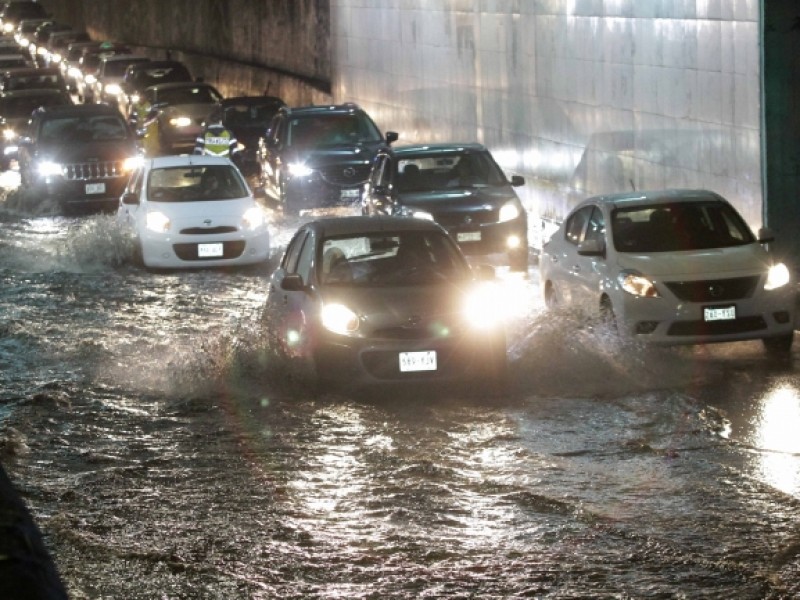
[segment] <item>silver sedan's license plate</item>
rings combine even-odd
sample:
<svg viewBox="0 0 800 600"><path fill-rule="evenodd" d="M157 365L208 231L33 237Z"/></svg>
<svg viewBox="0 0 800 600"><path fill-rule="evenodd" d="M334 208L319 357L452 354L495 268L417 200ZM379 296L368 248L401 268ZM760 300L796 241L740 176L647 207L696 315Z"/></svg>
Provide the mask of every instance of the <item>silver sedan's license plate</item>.
<svg viewBox="0 0 800 600"><path fill-rule="evenodd" d="M710 321L731 320L736 319L736 309L734 305L729 306L704 307L703 312L703 317L706 322Z"/></svg>
<svg viewBox="0 0 800 600"><path fill-rule="evenodd" d="M205 258L222 257L224 253L223 244L221 243L209 243L205 244L198 244L198 258Z"/></svg>
<svg viewBox="0 0 800 600"><path fill-rule="evenodd" d="M101 194L106 192L106 187L105 183L90 183L85 185L85 192L87 195L94 194Z"/></svg>
<svg viewBox="0 0 800 600"><path fill-rule="evenodd" d="M481 241L481 231L476 231L474 232L461 232L457 233L457 242L476 242Z"/></svg>
<svg viewBox="0 0 800 600"><path fill-rule="evenodd" d="M401 352L399 355L399 367L401 372L435 371L437 368L437 356L436 351L422 351L420 352Z"/></svg>

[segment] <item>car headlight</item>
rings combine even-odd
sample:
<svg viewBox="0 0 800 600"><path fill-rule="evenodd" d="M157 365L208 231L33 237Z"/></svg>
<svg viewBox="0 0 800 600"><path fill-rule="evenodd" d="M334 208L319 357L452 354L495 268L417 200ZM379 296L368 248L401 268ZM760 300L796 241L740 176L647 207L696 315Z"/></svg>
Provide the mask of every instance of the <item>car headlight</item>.
<svg viewBox="0 0 800 600"><path fill-rule="evenodd" d="M67 70L67 74L69 78L77 80L81 78L82 76L82 72L76 67L71 67Z"/></svg>
<svg viewBox="0 0 800 600"><path fill-rule="evenodd" d="M87 74L84 78L84 82L89 85L93 85L97 80L95 75L91 74Z"/></svg>
<svg viewBox="0 0 800 600"><path fill-rule="evenodd" d="M516 219L520 216L521 212L519 205L516 201L509 201L500 208L499 214L498 218L499 222L504 222Z"/></svg>
<svg viewBox="0 0 800 600"><path fill-rule="evenodd" d="M167 233L171 228L171 222L168 216L161 212L153 211L146 214L146 225L147 229L158 233Z"/></svg>
<svg viewBox="0 0 800 600"><path fill-rule="evenodd" d="M6 141L11 141L17 138L18 134L14 130L10 128L7 128L3 130L3 139Z"/></svg>
<svg viewBox="0 0 800 600"><path fill-rule="evenodd" d="M143 165L144 161L143 157L139 156L127 157L123 162L123 171L128 172L132 171Z"/></svg>
<svg viewBox="0 0 800 600"><path fill-rule="evenodd" d="M780 288L788 284L791 280L791 276L788 268L781 262L770 267L768 271L766 280L763 288L768 291Z"/></svg>
<svg viewBox="0 0 800 600"><path fill-rule="evenodd" d="M339 334L349 334L358 330L359 326L359 320L358 315L342 304L327 304L322 307L321 316L322 325L331 332Z"/></svg>
<svg viewBox="0 0 800 600"><path fill-rule="evenodd" d="M254 206L247 210L242 217L242 224L244 229L255 230L263 226L266 221L266 216L263 210L259 206Z"/></svg>
<svg viewBox="0 0 800 600"><path fill-rule="evenodd" d="M133 93L130 97L130 102L131 104L135 104L139 102L140 98L140 95L136 93Z"/></svg>
<svg viewBox="0 0 800 600"><path fill-rule="evenodd" d="M174 117L169 120L169 125L176 128L181 128L190 126L192 124L192 120L188 117L184 116L180 116L178 117Z"/></svg>
<svg viewBox="0 0 800 600"><path fill-rule="evenodd" d="M57 175L61 175L63 171L62 165L51 161L44 161L39 163L37 169L39 175L44 177Z"/></svg>
<svg viewBox="0 0 800 600"><path fill-rule="evenodd" d="M104 88L104 93L111 95L120 95L122 92L120 85L115 83L109 83Z"/></svg>
<svg viewBox="0 0 800 600"><path fill-rule="evenodd" d="M413 207L407 206L400 206L398 209L396 214L400 216L428 220L433 221L435 220L432 214L426 211L420 210Z"/></svg>
<svg viewBox="0 0 800 600"><path fill-rule="evenodd" d="M289 175L296 177L305 177L310 175L313 173L313 169L302 163L291 163L288 167Z"/></svg>
<svg viewBox="0 0 800 600"><path fill-rule="evenodd" d="M618 281L621 288L626 292L634 296L652 298L660 296L653 281L637 272L631 271L624 271L618 275Z"/></svg>
<svg viewBox="0 0 800 600"><path fill-rule="evenodd" d="M508 307L496 284L489 282L482 282L469 291L464 300L463 313L467 323L473 328L485 330L493 328L503 323L509 314Z"/></svg>

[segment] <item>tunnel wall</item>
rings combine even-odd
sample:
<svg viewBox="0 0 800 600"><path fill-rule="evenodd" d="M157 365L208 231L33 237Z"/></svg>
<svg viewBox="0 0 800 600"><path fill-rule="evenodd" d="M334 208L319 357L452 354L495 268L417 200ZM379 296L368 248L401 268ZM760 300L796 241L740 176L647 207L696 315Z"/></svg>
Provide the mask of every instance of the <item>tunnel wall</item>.
<svg viewBox="0 0 800 600"><path fill-rule="evenodd" d="M330 102L330 14L329 0L137 0L42 0L55 19L86 29L94 39L109 39L129 43L139 51L152 57L164 57L168 51L173 57L185 61L194 74L215 85L227 96L268 93L282 97L290 105Z"/></svg>
<svg viewBox="0 0 800 600"><path fill-rule="evenodd" d="M737 203L753 228L762 224L759 0L451 0L332 0L333 97L355 100L373 113L382 124L401 133L401 141L479 141L489 146L507 170L527 176L526 202L534 215L558 219L577 199L600 192L665 187L708 187Z"/></svg>

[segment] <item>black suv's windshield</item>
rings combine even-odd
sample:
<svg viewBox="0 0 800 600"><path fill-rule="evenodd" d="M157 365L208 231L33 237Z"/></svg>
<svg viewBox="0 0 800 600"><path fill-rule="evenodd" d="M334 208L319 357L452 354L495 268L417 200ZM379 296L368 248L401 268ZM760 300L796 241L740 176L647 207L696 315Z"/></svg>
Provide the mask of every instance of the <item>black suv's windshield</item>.
<svg viewBox="0 0 800 600"><path fill-rule="evenodd" d="M289 126L287 143L291 146L321 146L347 144L362 142L377 142L381 140L381 134L377 127L365 114L334 114L328 113L316 115L305 115L301 117L292 117L289 122Z"/></svg>
<svg viewBox="0 0 800 600"><path fill-rule="evenodd" d="M40 141L45 142L73 143L78 142L122 140L128 138L128 130L125 122L122 118L111 115L101 116L75 116L51 118L43 121L39 136Z"/></svg>
<svg viewBox="0 0 800 600"><path fill-rule="evenodd" d="M614 247L621 252L660 252L697 250L735 246L753 243L755 239L750 229L736 211L726 203L714 201L700 201L688 203L668 203L615 209L612 214L612 230Z"/></svg>

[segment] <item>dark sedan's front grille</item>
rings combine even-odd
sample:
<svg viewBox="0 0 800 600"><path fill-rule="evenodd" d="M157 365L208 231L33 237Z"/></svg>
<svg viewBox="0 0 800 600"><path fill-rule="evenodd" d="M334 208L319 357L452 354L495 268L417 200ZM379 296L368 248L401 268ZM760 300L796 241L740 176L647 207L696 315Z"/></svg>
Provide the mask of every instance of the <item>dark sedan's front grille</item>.
<svg viewBox="0 0 800 600"><path fill-rule="evenodd" d="M173 249L180 260L193 261L216 260L221 259L233 259L239 257L244 252L245 246L245 241L227 241L223 243L223 256L207 257L198 257L198 244L192 243L184 243L174 244Z"/></svg>
<svg viewBox="0 0 800 600"><path fill-rule="evenodd" d="M67 180L82 180L105 179L121 177L125 174L123 167L123 161L100 161L96 162L76 163L64 165L64 175Z"/></svg>
<svg viewBox="0 0 800 600"><path fill-rule="evenodd" d="M327 183L340 186L354 186L362 184L368 179L370 171L370 165L338 165L324 168L320 170L321 176Z"/></svg>
<svg viewBox="0 0 800 600"><path fill-rule="evenodd" d="M498 219L498 210L494 209L481 209L483 210L460 211L447 212L443 211L434 211L434 220L446 228L455 228L476 225L496 223Z"/></svg>
<svg viewBox="0 0 800 600"><path fill-rule="evenodd" d="M218 226L216 227L207 228L199 227L185 228L180 230L180 234L195 235L218 234L237 232L237 228L233 226Z"/></svg>
<svg viewBox="0 0 800 600"><path fill-rule="evenodd" d="M691 302L721 302L738 300L750 297L759 280L758 276L700 281L664 282L669 289L679 300Z"/></svg>

